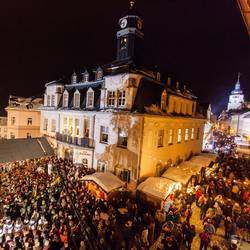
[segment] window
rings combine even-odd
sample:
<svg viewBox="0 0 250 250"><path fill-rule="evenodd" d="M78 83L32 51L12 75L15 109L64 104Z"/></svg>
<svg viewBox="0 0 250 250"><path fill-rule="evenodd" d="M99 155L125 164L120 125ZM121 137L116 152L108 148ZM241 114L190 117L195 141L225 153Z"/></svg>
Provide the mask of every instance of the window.
<svg viewBox="0 0 250 250"><path fill-rule="evenodd" d="M32 118L27 118L27 125L32 125Z"/></svg>
<svg viewBox="0 0 250 250"><path fill-rule="evenodd" d="M123 147L127 147L128 139L128 133L126 129L120 128L118 130L118 146Z"/></svg>
<svg viewBox="0 0 250 250"><path fill-rule="evenodd" d="M74 107L76 108L80 108L80 94L78 90L74 93Z"/></svg>
<svg viewBox="0 0 250 250"><path fill-rule="evenodd" d="M12 131L10 134L10 138L13 139L15 139L15 135Z"/></svg>
<svg viewBox="0 0 250 250"><path fill-rule="evenodd" d="M82 160L82 164L84 168L88 168L88 159L85 158Z"/></svg>
<svg viewBox="0 0 250 250"><path fill-rule="evenodd" d="M194 128L192 128L191 131L191 140L195 139L194 138Z"/></svg>
<svg viewBox="0 0 250 250"><path fill-rule="evenodd" d="M63 95L63 107L68 107L68 93L66 90Z"/></svg>
<svg viewBox="0 0 250 250"><path fill-rule="evenodd" d="M102 126L100 128L100 142L103 143L108 143L108 134L109 130L108 132L108 127Z"/></svg>
<svg viewBox="0 0 250 250"><path fill-rule="evenodd" d="M46 131L47 131L48 127L48 120L49 119L45 118L43 124L43 130Z"/></svg>
<svg viewBox="0 0 250 250"><path fill-rule="evenodd" d="M75 136L79 136L80 134L79 120L80 119L75 119Z"/></svg>
<svg viewBox="0 0 250 250"><path fill-rule="evenodd" d="M56 120L52 119L51 122L51 132L55 132L56 130Z"/></svg>
<svg viewBox="0 0 250 250"><path fill-rule="evenodd" d="M87 93L87 108L93 108L94 106L94 91L91 89L89 89Z"/></svg>
<svg viewBox="0 0 250 250"><path fill-rule="evenodd" d="M28 134L26 135L29 140L31 138L31 134L30 133L26 133Z"/></svg>
<svg viewBox="0 0 250 250"><path fill-rule="evenodd" d="M108 91L108 106L114 106L115 104L115 91Z"/></svg>
<svg viewBox="0 0 250 250"><path fill-rule="evenodd" d="M51 98L51 106L53 106L54 108L55 104L55 95L52 95Z"/></svg>
<svg viewBox="0 0 250 250"><path fill-rule="evenodd" d="M51 104L51 99L49 94L47 97L47 106L50 106Z"/></svg>
<svg viewBox="0 0 250 250"><path fill-rule="evenodd" d="M187 127L185 130L185 141L188 141L189 135L189 129Z"/></svg>
<svg viewBox="0 0 250 250"><path fill-rule="evenodd" d="M128 37L124 36L122 37L121 38L120 43L120 47L121 49L125 49L127 46L127 38Z"/></svg>
<svg viewBox="0 0 250 250"><path fill-rule="evenodd" d="M173 112L177 112L176 110L177 106L176 108L176 102L174 100L173 107Z"/></svg>
<svg viewBox="0 0 250 250"><path fill-rule="evenodd" d="M200 128L197 128L197 138L195 139L199 140L200 136Z"/></svg>
<svg viewBox="0 0 250 250"><path fill-rule="evenodd" d="M177 143L180 143L182 139L182 130L180 129L178 129L177 138Z"/></svg>
<svg viewBox="0 0 250 250"><path fill-rule="evenodd" d="M164 130L162 129L161 128L158 132L158 147L163 147L164 143Z"/></svg>
<svg viewBox="0 0 250 250"><path fill-rule="evenodd" d="M125 104L125 91L123 90L121 91L119 91L118 101L118 105L120 106L124 106Z"/></svg>
<svg viewBox="0 0 250 250"><path fill-rule="evenodd" d="M173 129L169 129L169 137L168 144L173 144Z"/></svg>
<svg viewBox="0 0 250 250"><path fill-rule="evenodd" d="M11 117L11 125L15 125L16 119L16 117Z"/></svg>

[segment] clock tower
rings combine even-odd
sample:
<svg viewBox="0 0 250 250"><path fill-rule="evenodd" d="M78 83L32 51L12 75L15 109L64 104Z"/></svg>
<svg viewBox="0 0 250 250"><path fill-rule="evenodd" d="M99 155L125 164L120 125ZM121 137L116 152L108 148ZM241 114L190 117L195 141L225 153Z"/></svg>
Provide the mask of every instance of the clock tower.
<svg viewBox="0 0 250 250"><path fill-rule="evenodd" d="M144 35L142 31L143 25L143 21L139 16L135 9L135 1L130 1L130 4L129 9L123 16L119 21L119 25L120 29L117 33L117 48L116 61L121 62L132 60L136 57L137 51L140 45L140 43Z"/></svg>

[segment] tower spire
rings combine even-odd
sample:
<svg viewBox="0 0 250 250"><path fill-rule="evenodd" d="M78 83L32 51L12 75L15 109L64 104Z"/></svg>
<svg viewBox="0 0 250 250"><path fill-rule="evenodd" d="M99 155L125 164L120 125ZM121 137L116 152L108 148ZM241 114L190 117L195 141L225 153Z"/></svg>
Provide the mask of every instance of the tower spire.
<svg viewBox="0 0 250 250"><path fill-rule="evenodd" d="M237 82L239 83L240 81L241 74L242 73L238 72L238 78Z"/></svg>

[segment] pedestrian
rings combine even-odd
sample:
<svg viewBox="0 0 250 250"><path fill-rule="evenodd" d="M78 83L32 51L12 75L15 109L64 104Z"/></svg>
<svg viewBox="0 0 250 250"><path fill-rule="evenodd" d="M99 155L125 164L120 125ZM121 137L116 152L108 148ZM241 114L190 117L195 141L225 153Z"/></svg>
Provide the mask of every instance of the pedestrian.
<svg viewBox="0 0 250 250"><path fill-rule="evenodd" d="M207 248L210 242L211 238L207 230L202 231L199 235L200 239L200 248L198 249L202 250L205 249L203 250L207 250Z"/></svg>

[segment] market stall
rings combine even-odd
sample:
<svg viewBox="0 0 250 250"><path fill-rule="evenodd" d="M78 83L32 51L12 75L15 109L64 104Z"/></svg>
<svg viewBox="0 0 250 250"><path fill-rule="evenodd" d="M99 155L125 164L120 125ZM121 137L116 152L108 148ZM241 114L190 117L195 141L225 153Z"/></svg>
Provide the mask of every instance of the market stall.
<svg viewBox="0 0 250 250"><path fill-rule="evenodd" d="M176 191L176 190L181 188L181 184L177 182L165 178L159 177L149 177L137 187L137 194L142 200L152 204L155 207L161 208L164 202L168 197L170 195Z"/></svg>
<svg viewBox="0 0 250 250"><path fill-rule="evenodd" d="M89 190L97 197L106 200L112 195L114 194L114 192L125 185L120 179L111 173L107 172L97 172L95 173L90 175L86 175L80 179L83 181L87 183L88 189Z"/></svg>
<svg viewBox="0 0 250 250"><path fill-rule="evenodd" d="M193 162L189 161L185 161L176 167L171 167L166 170L163 174L162 177L173 181L178 182L185 186L187 186L190 184L194 185L195 184L194 182L199 179L199 175L203 166L204 165Z"/></svg>

